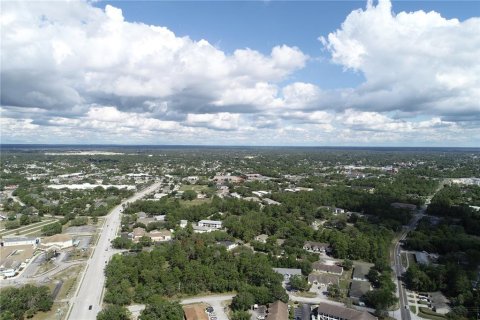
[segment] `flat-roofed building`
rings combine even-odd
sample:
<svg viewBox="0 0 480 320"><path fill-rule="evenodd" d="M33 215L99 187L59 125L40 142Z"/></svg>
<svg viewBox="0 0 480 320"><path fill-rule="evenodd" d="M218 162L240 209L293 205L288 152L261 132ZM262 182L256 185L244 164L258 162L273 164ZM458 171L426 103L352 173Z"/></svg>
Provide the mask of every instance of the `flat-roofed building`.
<svg viewBox="0 0 480 320"><path fill-rule="evenodd" d="M61 249L68 248L73 246L73 237L67 234L57 234L52 236L43 238L41 241L41 245L39 245L43 248L47 248L52 246L56 246Z"/></svg>
<svg viewBox="0 0 480 320"><path fill-rule="evenodd" d="M198 222L198 226L203 227L214 229L221 229L222 227L222 221L212 220L201 220Z"/></svg>
<svg viewBox="0 0 480 320"><path fill-rule="evenodd" d="M32 237L12 236L8 236L0 240L0 246L6 246L4 247L13 246L20 246L29 245L36 246L40 243L40 239L38 238Z"/></svg>

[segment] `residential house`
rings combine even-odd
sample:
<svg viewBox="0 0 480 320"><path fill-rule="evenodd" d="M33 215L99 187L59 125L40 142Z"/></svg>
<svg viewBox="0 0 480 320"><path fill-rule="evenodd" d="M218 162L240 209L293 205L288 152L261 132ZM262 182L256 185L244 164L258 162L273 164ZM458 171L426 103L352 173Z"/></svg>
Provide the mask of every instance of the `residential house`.
<svg viewBox="0 0 480 320"><path fill-rule="evenodd" d="M308 277L308 282L312 285L322 285L327 287L330 285L334 284L339 285L339 276L333 274L312 272Z"/></svg>
<svg viewBox="0 0 480 320"><path fill-rule="evenodd" d="M267 198L263 198L263 202L267 205L281 205L281 203L271 199Z"/></svg>
<svg viewBox="0 0 480 320"><path fill-rule="evenodd" d="M378 319L365 311L360 311L345 307L327 303L321 302L318 307L313 310L312 320L376 320Z"/></svg>
<svg viewBox="0 0 480 320"><path fill-rule="evenodd" d="M225 241L218 241L217 244L225 247L227 250L228 251L232 250L238 246L238 244L232 241L227 240Z"/></svg>
<svg viewBox="0 0 480 320"><path fill-rule="evenodd" d="M186 305L182 307L184 312L184 319L187 320L209 320L209 318L202 304L193 304L191 305Z"/></svg>
<svg viewBox="0 0 480 320"><path fill-rule="evenodd" d="M197 176L189 176L187 177L182 180L186 181L190 182L188 183L194 184L199 181L199 177Z"/></svg>
<svg viewBox="0 0 480 320"><path fill-rule="evenodd" d="M149 232L147 236L148 236L155 242L163 242L172 240L172 232L169 230L153 230Z"/></svg>
<svg viewBox="0 0 480 320"><path fill-rule="evenodd" d="M241 199L242 197L241 195L236 192L232 192L234 193L230 193L230 197L237 199Z"/></svg>
<svg viewBox="0 0 480 320"><path fill-rule="evenodd" d="M322 206L319 208L323 208L326 209L336 215L337 214L341 214L345 213L345 210L341 208L334 207L328 206Z"/></svg>
<svg viewBox="0 0 480 320"><path fill-rule="evenodd" d="M281 301L276 301L276 302L269 304L267 313L266 320L288 320L289 318L289 313L287 304Z"/></svg>
<svg viewBox="0 0 480 320"><path fill-rule="evenodd" d="M429 256L428 258L428 253L424 251L423 252L415 251L414 256L415 254L415 259L418 264L427 265L431 264L430 263Z"/></svg>
<svg viewBox="0 0 480 320"><path fill-rule="evenodd" d="M303 249L314 253L325 253L330 251L330 245L326 243L315 242L311 241L306 241L304 244Z"/></svg>
<svg viewBox="0 0 480 320"><path fill-rule="evenodd" d="M185 228L187 226L188 222L188 220L180 220L180 228Z"/></svg>
<svg viewBox="0 0 480 320"><path fill-rule="evenodd" d="M262 243L266 243L267 239L268 239L268 235L264 234L263 234L256 236L254 239L254 240Z"/></svg>
<svg viewBox="0 0 480 320"><path fill-rule="evenodd" d="M260 198L268 195L269 194L271 193L267 191L262 191L262 190L260 191L252 191L252 194L258 196L256 197L260 197Z"/></svg>
<svg viewBox="0 0 480 320"><path fill-rule="evenodd" d="M336 265L329 265L325 264L320 261L319 261L312 263L312 269L319 272L323 272L330 273L338 275L342 275L343 273L343 267Z"/></svg>
<svg viewBox="0 0 480 320"><path fill-rule="evenodd" d="M301 269L287 268L273 268L274 271L284 276L284 280L287 281L289 280L291 276L299 275L300 277L302 274L302 273Z"/></svg>
<svg viewBox="0 0 480 320"><path fill-rule="evenodd" d="M354 266L352 277L353 280L362 281L368 281L367 275L369 272L372 265L371 264L357 263Z"/></svg>
<svg viewBox="0 0 480 320"><path fill-rule="evenodd" d="M349 297L353 299L356 303L363 301L363 298L365 294L371 290L370 282L366 281L361 281L353 280L351 283L349 291Z"/></svg>
<svg viewBox="0 0 480 320"><path fill-rule="evenodd" d="M137 222L140 223L144 224L145 226L149 224L149 223L156 222L154 218L152 217L149 217L145 218L141 218L137 219Z"/></svg>
<svg viewBox="0 0 480 320"><path fill-rule="evenodd" d="M145 230L145 229L138 227L134 229L133 229L132 233L129 234L129 235L133 241L134 242L138 242L140 239L141 238L147 234Z"/></svg>
<svg viewBox="0 0 480 320"><path fill-rule="evenodd" d="M195 225L192 226L194 233L208 233L216 230L218 229L215 229L207 227Z"/></svg>
<svg viewBox="0 0 480 320"><path fill-rule="evenodd" d="M147 218L148 215L144 212L137 212L136 215L138 219L143 218Z"/></svg>

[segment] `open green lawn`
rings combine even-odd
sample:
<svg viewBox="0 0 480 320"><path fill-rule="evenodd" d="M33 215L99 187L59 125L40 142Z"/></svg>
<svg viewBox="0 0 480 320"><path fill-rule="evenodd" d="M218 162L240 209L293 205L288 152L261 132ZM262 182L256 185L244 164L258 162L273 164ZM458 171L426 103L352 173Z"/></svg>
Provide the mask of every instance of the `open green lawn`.
<svg viewBox="0 0 480 320"><path fill-rule="evenodd" d="M11 235L20 235L35 236L40 235L42 227L49 224L56 222L58 220L54 218L44 218L44 220L24 226L21 227L16 229L6 230L0 232L1 237L2 236Z"/></svg>
<svg viewBox="0 0 480 320"><path fill-rule="evenodd" d="M206 198L204 199L195 199L190 201L186 200L180 200L180 203L185 206L188 207L194 206L196 205L200 205L205 203L209 203L213 200L210 198Z"/></svg>
<svg viewBox="0 0 480 320"><path fill-rule="evenodd" d="M445 320L446 318L445 316L437 313L429 309L424 307L421 307L420 306L418 315L423 318L434 320Z"/></svg>
<svg viewBox="0 0 480 320"><path fill-rule="evenodd" d="M414 305L410 305L412 306L409 306L411 312L415 314L417 313L417 307Z"/></svg>
<svg viewBox="0 0 480 320"><path fill-rule="evenodd" d="M57 300L59 300L71 297L75 290L77 281L84 265L78 265L72 266L58 274L54 276L54 279L60 279L64 281L61 289L57 296Z"/></svg>

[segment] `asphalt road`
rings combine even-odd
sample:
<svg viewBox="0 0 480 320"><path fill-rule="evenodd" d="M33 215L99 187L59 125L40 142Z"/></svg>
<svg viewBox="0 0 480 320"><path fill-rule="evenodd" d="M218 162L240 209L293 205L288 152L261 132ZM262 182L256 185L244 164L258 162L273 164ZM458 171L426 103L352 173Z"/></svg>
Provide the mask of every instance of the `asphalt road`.
<svg viewBox="0 0 480 320"><path fill-rule="evenodd" d="M93 252L88 261L76 293L72 298L68 315L68 319L77 320L81 320L96 319L97 313L101 311L105 279L104 269L108 261L114 253L110 247L111 240L115 238L118 230L120 229L122 205L138 200L159 187L161 183L157 182L151 186L138 192L133 196L114 208L106 217L96 245Z"/></svg>
<svg viewBox="0 0 480 320"><path fill-rule="evenodd" d="M406 239L408 233L415 229L417 225L420 220L425 214L426 207L427 207L433 197L433 195L427 198L425 206L417 212L405 229L402 233L399 239L395 245L393 254L394 256L394 269L397 279L398 297L399 295L400 315L402 320L410 320L412 319L410 311L408 304L408 300L405 285L402 280L402 274L406 271L402 265L401 256L401 242ZM443 182L440 187L436 190L436 194L443 186Z"/></svg>

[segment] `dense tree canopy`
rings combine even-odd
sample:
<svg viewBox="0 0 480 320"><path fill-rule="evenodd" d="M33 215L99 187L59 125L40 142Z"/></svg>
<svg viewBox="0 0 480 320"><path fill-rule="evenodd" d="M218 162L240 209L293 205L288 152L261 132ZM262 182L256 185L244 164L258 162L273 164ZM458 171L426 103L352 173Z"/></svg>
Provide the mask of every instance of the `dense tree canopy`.
<svg viewBox="0 0 480 320"><path fill-rule="evenodd" d="M45 286L39 286L39 287L28 284L19 288L7 287L0 290L0 312L2 320L13 319L22 319L26 316L32 316L39 311L49 311L53 304L53 300L49 288Z"/></svg>

